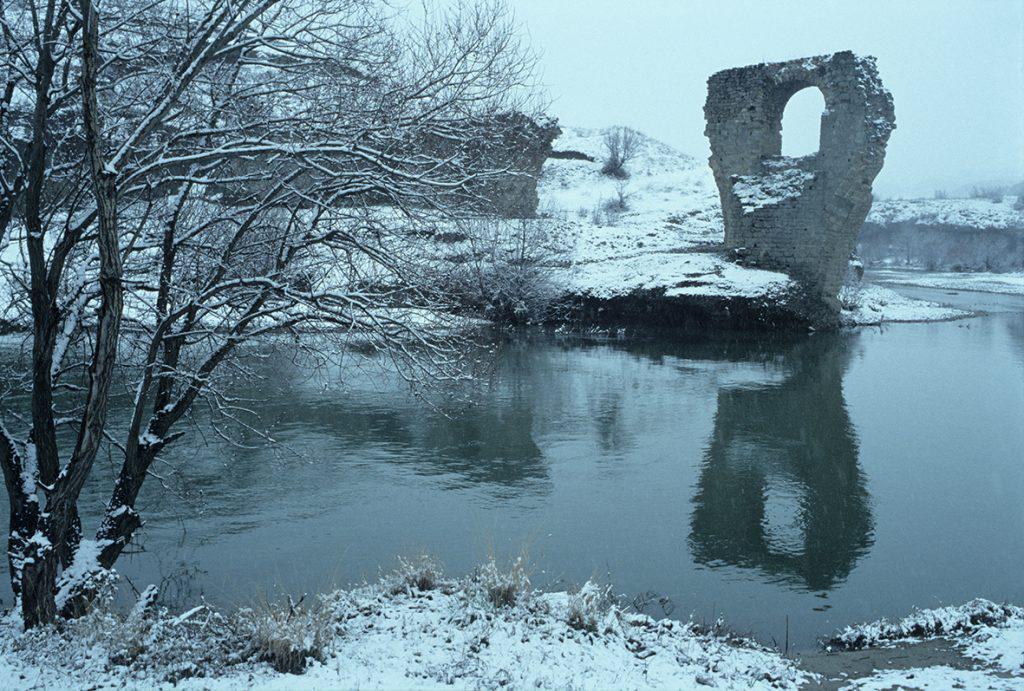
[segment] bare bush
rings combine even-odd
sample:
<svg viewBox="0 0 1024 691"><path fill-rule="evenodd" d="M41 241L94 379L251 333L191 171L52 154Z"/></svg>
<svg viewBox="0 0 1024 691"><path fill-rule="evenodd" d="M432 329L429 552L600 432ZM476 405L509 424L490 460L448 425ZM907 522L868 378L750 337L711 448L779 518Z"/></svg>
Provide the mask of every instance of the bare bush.
<svg viewBox="0 0 1024 691"><path fill-rule="evenodd" d="M395 573L396 584L391 588L393 593L408 591L412 589L425 592L437 588L443 576L443 569L435 558L426 554L422 554L410 559L398 557L398 567Z"/></svg>
<svg viewBox="0 0 1024 691"><path fill-rule="evenodd" d="M555 233L556 226L548 221L536 219L509 220L477 218L459 223L460 237L464 237L465 253L445 263L447 274L443 278L444 291L489 319L500 324L521 324L542 323L557 316L563 293L559 276L567 261L567 250Z"/></svg>
<svg viewBox="0 0 1024 691"><path fill-rule="evenodd" d="M973 186L970 192L970 198L975 199L986 199L994 203L1001 203L1006 193L1006 189L1001 186Z"/></svg>
<svg viewBox="0 0 1024 691"><path fill-rule="evenodd" d="M248 640L250 645L249 656L269 663L278 673L301 674L306 668L309 659L323 661L334 638L333 618L329 608L319 601L307 606L304 594L297 602L290 596L281 604L266 602L257 608L241 609L236 615L235 627L243 638Z"/></svg>
<svg viewBox="0 0 1024 691"><path fill-rule="evenodd" d="M609 611L612 604L610 586L600 586L592 581L588 581L569 597L566 622L571 628L592 633L597 633L601 621Z"/></svg>
<svg viewBox="0 0 1024 691"><path fill-rule="evenodd" d="M530 593L530 582L527 566L527 559L525 554L520 554L512 562L507 569L503 569L498 566L492 554L487 563L477 569L472 582L480 588L488 601L495 607L513 607L525 596Z"/></svg>
<svg viewBox="0 0 1024 691"><path fill-rule="evenodd" d="M603 206L604 210L613 214L619 214L629 210L629 199L631 196L628 186L627 180L621 180L616 183L615 188L616 196L607 200Z"/></svg>
<svg viewBox="0 0 1024 691"><path fill-rule="evenodd" d="M640 140L639 133L628 127L614 127L605 132L603 140L606 151L606 156L601 170L602 174L612 177L623 179L629 176L625 166L636 156L640 148Z"/></svg>

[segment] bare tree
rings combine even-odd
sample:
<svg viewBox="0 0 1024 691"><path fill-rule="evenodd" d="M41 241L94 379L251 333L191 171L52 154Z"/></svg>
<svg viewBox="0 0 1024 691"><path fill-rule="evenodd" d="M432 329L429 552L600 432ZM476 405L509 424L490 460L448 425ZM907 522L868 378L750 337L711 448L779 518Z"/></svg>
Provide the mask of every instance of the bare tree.
<svg viewBox="0 0 1024 691"><path fill-rule="evenodd" d="M630 175L624 166L633 159L639 151L640 143L640 136L635 130L625 127L614 127L607 130L604 134L603 140L607 154L601 172L605 175L621 179L626 178Z"/></svg>
<svg viewBox="0 0 1024 691"><path fill-rule="evenodd" d="M187 415L204 400L225 420L241 421L242 407L230 396L229 380L245 372L244 351L281 332L323 347L354 333L387 356L409 380L461 377L462 362L447 297L421 280L413 236L418 225L443 223L474 207L488 180L504 173L485 144L506 113L522 109L530 95L531 58L517 42L502 4L467 6L400 31L372 0L201 0L197 2L106 0L26 0L0 5L0 60L4 89L0 106L0 248L8 297L7 320L26 329L32 355L29 370L9 382L0 420L0 461L10 502L9 560L11 583L27 627L82 614L143 522L135 502L157 456L186 432ZM92 539L84 539L77 502L102 447L121 460L105 514ZM133 391L127 423L110 423L111 390L118 385Z"/></svg>

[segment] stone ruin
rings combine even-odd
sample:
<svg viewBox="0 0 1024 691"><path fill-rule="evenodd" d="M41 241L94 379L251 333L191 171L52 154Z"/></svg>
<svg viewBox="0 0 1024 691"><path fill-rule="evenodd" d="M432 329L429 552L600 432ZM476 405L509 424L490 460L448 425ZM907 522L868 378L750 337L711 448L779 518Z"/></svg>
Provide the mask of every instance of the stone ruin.
<svg viewBox="0 0 1024 691"><path fill-rule="evenodd" d="M729 69L710 76L705 107L706 131L712 153L709 160L719 189L725 226L725 246L745 265L787 272L803 285L810 319L817 322L834 321L840 308L837 299L860 228L872 204L872 182L882 168L887 141L895 126L893 100L879 79L875 59L846 51L829 55ZM806 87L818 87L827 106L821 118L819 151L794 159L781 155L781 129L783 112L790 97Z"/></svg>

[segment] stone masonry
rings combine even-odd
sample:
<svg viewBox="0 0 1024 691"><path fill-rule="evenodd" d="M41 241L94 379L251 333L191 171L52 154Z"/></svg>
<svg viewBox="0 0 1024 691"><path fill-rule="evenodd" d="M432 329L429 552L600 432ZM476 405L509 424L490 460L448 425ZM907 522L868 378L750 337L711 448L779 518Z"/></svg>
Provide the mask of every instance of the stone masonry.
<svg viewBox="0 0 1024 691"><path fill-rule="evenodd" d="M709 160L719 190L724 217L726 246L744 264L786 272L802 283L817 321L827 321L839 313L837 299L859 231L871 205L871 184L883 166L886 144L895 124L892 98L879 79L874 58L858 56L848 51L830 55L723 70L709 77L705 108L706 130L712 153ZM821 121L819 152L797 158L781 156L781 124L785 106L794 93L808 87L820 88L826 105Z"/></svg>

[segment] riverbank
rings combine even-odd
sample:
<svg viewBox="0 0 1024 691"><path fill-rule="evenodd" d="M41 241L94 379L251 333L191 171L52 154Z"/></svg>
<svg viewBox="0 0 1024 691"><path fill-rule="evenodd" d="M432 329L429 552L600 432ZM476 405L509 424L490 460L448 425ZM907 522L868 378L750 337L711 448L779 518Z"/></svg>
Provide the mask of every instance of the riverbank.
<svg viewBox="0 0 1024 691"><path fill-rule="evenodd" d="M719 622L712 627L632 613L609 597L609 590L589 582L576 591L547 593L531 590L519 562L503 572L491 562L462 580L444 579L430 560L404 564L401 571L363 587L222 614L203 604L178 614L155 605L156 589L147 590L127 615L100 609L60 630L21 631L16 617L8 613L0 625L0 684L5 689L42 688L170 687L190 689L365 688L689 688L700 687L774 689L819 688L1024 688L1024 609L977 600L961 606L921 611L896 622L882 621L851 627L834 636L821 651L791 657L731 633Z"/></svg>
<svg viewBox="0 0 1024 691"><path fill-rule="evenodd" d="M61 630L22 632L15 618L7 615L0 630L0 686L7 689L48 687L77 688L174 686L187 689L310 688L583 688L688 688L703 685L725 688L795 688L811 679L796 663L762 646L719 629L627 612L610 602L606 590L590 583L573 592L542 593L531 589L518 563L503 572L491 563L463 580L443 580L430 562L422 562L371 585L275 607L223 616L202 604L181 614L139 605L124 617L107 611L95 612Z"/></svg>
<svg viewBox="0 0 1024 691"><path fill-rule="evenodd" d="M625 324L691 325L728 329L806 329L807 321L795 282L782 273L741 266L727 256L723 243L723 222L717 189L708 165L640 133L635 157L627 164L628 178L616 180L601 173L604 150L603 131L565 127L553 146L558 155L545 162L538 184L540 222L554 226L551 235L560 239L559 263L547 277L570 306L573 319L598 325ZM941 321L969 316L969 312L906 297L878 285L858 284L843 290L841 323L848 326L920 321Z"/></svg>

